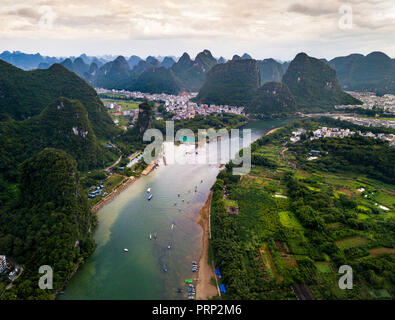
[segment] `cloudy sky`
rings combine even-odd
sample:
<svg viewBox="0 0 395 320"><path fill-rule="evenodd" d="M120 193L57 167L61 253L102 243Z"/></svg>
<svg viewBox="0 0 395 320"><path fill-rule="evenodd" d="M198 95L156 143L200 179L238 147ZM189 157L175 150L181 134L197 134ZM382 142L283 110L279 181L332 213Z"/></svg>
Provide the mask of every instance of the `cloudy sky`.
<svg viewBox="0 0 395 320"><path fill-rule="evenodd" d="M356 52L366 54L372 51L380 50L395 58L395 0L389 0L130 0L0 0L0 50L18 50L31 53L39 52L46 55L62 56L77 55L84 53L90 55L121 54L127 56L134 54L144 57L148 55L172 55L179 56L185 51L193 56L203 49L209 49L215 57L223 56L227 58L246 52L258 59L271 57L284 60L292 59L296 53L303 51L313 56L329 58Z"/></svg>

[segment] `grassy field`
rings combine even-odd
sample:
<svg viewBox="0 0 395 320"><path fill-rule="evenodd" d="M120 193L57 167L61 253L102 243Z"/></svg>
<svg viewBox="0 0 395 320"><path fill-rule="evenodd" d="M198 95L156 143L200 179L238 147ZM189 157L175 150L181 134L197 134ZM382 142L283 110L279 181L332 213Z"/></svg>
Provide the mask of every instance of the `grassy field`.
<svg viewBox="0 0 395 320"><path fill-rule="evenodd" d="M234 200L226 199L224 199L225 206L232 207L238 207L238 202Z"/></svg>
<svg viewBox="0 0 395 320"><path fill-rule="evenodd" d="M107 106L107 104L112 103L117 104L122 106L122 111L130 110L139 108L138 107L140 102L138 102L130 100L111 99L110 99L101 99L104 105Z"/></svg>
<svg viewBox="0 0 395 320"><path fill-rule="evenodd" d="M293 213L288 211L282 211L280 212L279 213L279 217L281 224L285 227L299 230L303 230L303 228L300 224L298 220L294 217Z"/></svg>
<svg viewBox="0 0 395 320"><path fill-rule="evenodd" d="M343 250L346 249L353 247L356 247L367 243L369 241L365 238L361 237L357 236L358 237L353 237L340 240L339 240L335 242L338 247Z"/></svg>

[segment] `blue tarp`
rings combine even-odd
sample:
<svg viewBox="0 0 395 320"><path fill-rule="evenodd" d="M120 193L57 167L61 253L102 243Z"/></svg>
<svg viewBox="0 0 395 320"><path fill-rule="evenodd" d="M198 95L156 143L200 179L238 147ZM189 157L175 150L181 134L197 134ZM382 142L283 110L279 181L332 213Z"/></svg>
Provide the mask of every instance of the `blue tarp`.
<svg viewBox="0 0 395 320"><path fill-rule="evenodd" d="M215 273L217 274L219 278L221 278L221 274L219 269L215 269Z"/></svg>
<svg viewBox="0 0 395 320"><path fill-rule="evenodd" d="M222 293L226 293L226 289L224 284L220 284L220 290Z"/></svg>

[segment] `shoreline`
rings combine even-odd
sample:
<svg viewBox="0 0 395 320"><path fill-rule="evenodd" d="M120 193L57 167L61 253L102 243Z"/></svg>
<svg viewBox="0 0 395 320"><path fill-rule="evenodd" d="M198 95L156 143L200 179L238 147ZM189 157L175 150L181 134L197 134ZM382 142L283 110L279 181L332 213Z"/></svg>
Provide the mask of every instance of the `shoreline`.
<svg viewBox="0 0 395 320"><path fill-rule="evenodd" d="M272 133L273 133L283 127L277 127L275 128L274 128L268 131L265 135L266 136Z"/></svg>
<svg viewBox="0 0 395 320"><path fill-rule="evenodd" d="M203 206L200 211L199 216L196 221L202 229L202 236L201 241L202 245L201 254L199 260L198 280L196 287L196 300L207 300L212 297L217 295L217 288L211 284L211 279L215 276L214 271L209 263L208 258L209 234L210 233L209 226L209 220L211 205L212 196L213 192L211 190Z"/></svg>
<svg viewBox="0 0 395 320"><path fill-rule="evenodd" d="M103 207L110 202L118 195L134 182L138 180L139 179L133 176L132 176L123 180L122 184L117 188L113 190L110 194L97 203L91 208L91 213L95 213Z"/></svg>
<svg viewBox="0 0 395 320"><path fill-rule="evenodd" d="M199 279L196 286L196 300L208 300L214 296L218 296L218 292L216 287L211 284L211 279L216 277L213 269L208 260L209 237L210 231L210 224L209 220L210 214L212 197L213 193L211 190L204 204L199 213L199 216L196 221L198 225L202 228L202 236L201 241L202 247L200 256L199 261L199 269L197 278ZM278 130L283 127L277 127L268 131L265 136L270 134Z"/></svg>

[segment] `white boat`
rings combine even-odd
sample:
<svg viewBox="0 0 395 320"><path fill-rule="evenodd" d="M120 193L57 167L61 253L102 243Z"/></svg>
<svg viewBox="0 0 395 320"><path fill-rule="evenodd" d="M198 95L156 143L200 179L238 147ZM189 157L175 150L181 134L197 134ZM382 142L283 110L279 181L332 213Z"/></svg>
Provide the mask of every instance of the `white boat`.
<svg viewBox="0 0 395 320"><path fill-rule="evenodd" d="M152 239L152 235L150 233L149 237L150 241Z"/></svg>
<svg viewBox="0 0 395 320"><path fill-rule="evenodd" d="M126 248L122 249L125 251L123 252L128 252L128 249Z"/></svg>
<svg viewBox="0 0 395 320"><path fill-rule="evenodd" d="M151 192L151 188L148 188L147 191L147 193L150 193Z"/></svg>

